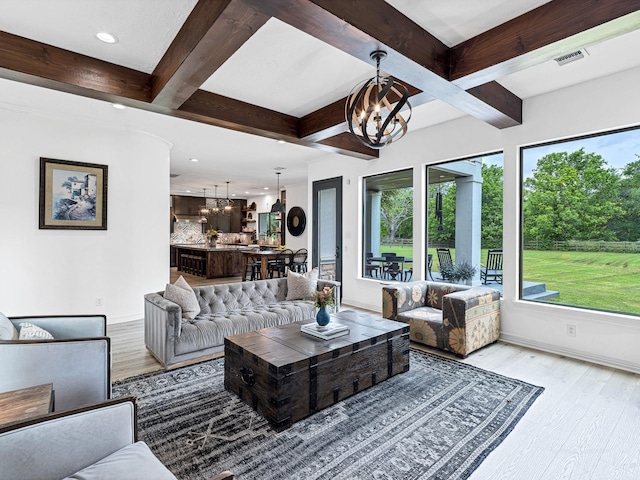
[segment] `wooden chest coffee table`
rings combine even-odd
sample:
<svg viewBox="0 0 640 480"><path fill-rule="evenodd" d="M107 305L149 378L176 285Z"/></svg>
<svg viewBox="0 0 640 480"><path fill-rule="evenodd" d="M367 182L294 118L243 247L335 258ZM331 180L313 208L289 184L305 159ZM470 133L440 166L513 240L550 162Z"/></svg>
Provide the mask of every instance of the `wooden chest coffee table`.
<svg viewBox="0 0 640 480"><path fill-rule="evenodd" d="M395 375L409 370L409 325L354 311L344 311L333 315L331 321L347 325L350 330L349 334L332 340L317 339L302 333L299 326L316 320L308 320L231 336L225 338L225 389L233 392L262 415L279 431L302 419Z"/></svg>

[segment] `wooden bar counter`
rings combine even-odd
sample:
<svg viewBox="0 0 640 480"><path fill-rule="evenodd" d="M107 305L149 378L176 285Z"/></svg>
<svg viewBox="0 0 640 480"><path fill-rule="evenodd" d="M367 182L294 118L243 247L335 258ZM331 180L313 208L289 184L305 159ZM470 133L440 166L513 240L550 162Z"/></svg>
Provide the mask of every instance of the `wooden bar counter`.
<svg viewBox="0 0 640 480"><path fill-rule="evenodd" d="M230 245L223 245L215 247L206 247L203 245L172 245L176 250L176 263L178 271L190 274L204 277L208 279L235 276L240 276L242 272L242 252L250 249L251 247Z"/></svg>

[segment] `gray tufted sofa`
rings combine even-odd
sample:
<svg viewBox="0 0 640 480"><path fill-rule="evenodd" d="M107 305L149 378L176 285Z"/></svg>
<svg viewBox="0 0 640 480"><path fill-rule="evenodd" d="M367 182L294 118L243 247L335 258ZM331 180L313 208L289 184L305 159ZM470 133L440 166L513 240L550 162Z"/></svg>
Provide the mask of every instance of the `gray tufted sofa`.
<svg viewBox="0 0 640 480"><path fill-rule="evenodd" d="M232 335L311 318L316 314L312 300L295 300L287 301L287 277L272 279L194 287L201 311L194 320L183 320L181 308L175 303L164 298L162 292L145 294L145 343L147 348L165 368L170 368L184 362L201 359L223 351L224 347L224 337ZM318 280L318 290L326 286L335 287L334 294L336 299L340 299L340 283L326 280Z"/></svg>

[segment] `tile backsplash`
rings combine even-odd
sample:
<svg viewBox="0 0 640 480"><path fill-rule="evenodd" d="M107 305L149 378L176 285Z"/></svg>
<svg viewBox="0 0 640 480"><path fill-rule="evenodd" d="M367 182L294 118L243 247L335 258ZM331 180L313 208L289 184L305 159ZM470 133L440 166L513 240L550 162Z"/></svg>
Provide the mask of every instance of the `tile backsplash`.
<svg viewBox="0 0 640 480"><path fill-rule="evenodd" d="M205 236L202 232L202 225L194 222L174 222L174 232L170 237L170 244L197 244L205 242ZM245 233L221 233L216 243L223 244L251 244L253 235Z"/></svg>

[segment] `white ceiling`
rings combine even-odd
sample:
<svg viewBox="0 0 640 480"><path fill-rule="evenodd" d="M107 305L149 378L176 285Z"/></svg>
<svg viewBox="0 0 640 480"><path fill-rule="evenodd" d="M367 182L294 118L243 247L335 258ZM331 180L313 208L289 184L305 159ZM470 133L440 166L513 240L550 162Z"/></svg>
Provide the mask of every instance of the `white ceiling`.
<svg viewBox="0 0 640 480"><path fill-rule="evenodd" d="M318 161L331 153L289 144L282 145L268 139L142 111L112 109L107 103L5 81L0 90L0 106L39 108L94 119L158 135L171 143L171 173L180 175L171 181L171 193L184 193L187 188L198 194L218 183L220 192L230 180L231 192L244 197L258 194L264 186L275 187L274 167L284 167L280 185L305 182L308 162ZM10 0L0 0L0 30L22 36L149 73L153 70L195 4L196 0ZM277 20L271 19L203 85L203 89L292 115L301 116L347 95L355 83L374 74L374 67L352 57ZM386 0L392 5L446 44L452 46L543 4L546 0ZM624 36L586 47L590 55L583 60L561 67L550 61L498 80L507 88L524 99L640 65L640 29ZM419 129L466 115L449 105L437 101L415 108L409 128L409 135ZM98 31L109 31L119 38L119 44L107 45L94 38ZM193 157L200 159L197 163L189 161Z"/></svg>

